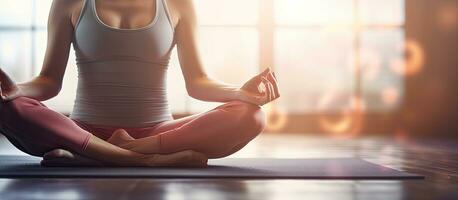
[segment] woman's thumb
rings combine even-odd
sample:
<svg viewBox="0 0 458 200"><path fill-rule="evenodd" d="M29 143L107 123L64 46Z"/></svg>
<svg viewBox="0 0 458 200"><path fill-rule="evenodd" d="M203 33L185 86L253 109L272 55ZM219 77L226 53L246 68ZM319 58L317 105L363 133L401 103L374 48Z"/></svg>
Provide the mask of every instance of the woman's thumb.
<svg viewBox="0 0 458 200"><path fill-rule="evenodd" d="M253 78L255 79L257 83L261 83L262 81L262 77L266 77L270 71L270 68L265 69L263 72L262 72Z"/></svg>
<svg viewBox="0 0 458 200"><path fill-rule="evenodd" d="M271 71L270 67L269 67L265 69L260 75L264 76L271 72Z"/></svg>

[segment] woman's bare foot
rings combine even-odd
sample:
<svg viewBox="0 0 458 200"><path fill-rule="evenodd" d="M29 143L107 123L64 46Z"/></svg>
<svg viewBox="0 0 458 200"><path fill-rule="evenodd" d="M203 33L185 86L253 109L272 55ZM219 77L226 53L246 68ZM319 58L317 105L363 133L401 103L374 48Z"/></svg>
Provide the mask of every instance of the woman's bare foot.
<svg viewBox="0 0 458 200"><path fill-rule="evenodd" d="M105 165L101 162L82 156L63 149L55 149L55 150L48 152L43 156L43 160L41 162L41 166L53 167L76 166L101 166ZM122 148L129 142L135 139L129 135L124 129L119 129L114 131L113 135L108 139L108 142L114 145L118 146Z"/></svg>
<svg viewBox="0 0 458 200"><path fill-rule="evenodd" d="M159 153L159 148L158 150L159 143L157 142L159 142L157 138L150 137L148 138L136 139L129 135L127 131L123 129L119 129L114 131L112 135L107 141L108 142L112 144L121 148L143 154L154 154Z"/></svg>
<svg viewBox="0 0 458 200"><path fill-rule="evenodd" d="M51 167L62 167L83 166L103 166L103 163L71 152L63 149L55 149L55 150L48 152L43 156L43 161L42 159L41 164L42 166Z"/></svg>
<svg viewBox="0 0 458 200"><path fill-rule="evenodd" d="M208 159L207 156L201 153L189 150L167 154L161 154L149 153L143 154L129 149L116 146L96 137L91 137L87 147L84 151L84 156L61 149L56 149L45 154L41 163L43 166L56 167L92 166L124 166L147 167L206 167ZM134 147L138 145L137 141L142 142L133 138L124 130L117 130L110 139L110 142L123 146L129 145ZM149 142L147 146L150 146L151 142Z"/></svg>
<svg viewBox="0 0 458 200"><path fill-rule="evenodd" d="M133 166L152 167L159 167L163 166L170 167L203 167L207 166L208 158L203 154L193 151L188 150L165 155L158 154L144 155L141 156L135 164L129 164ZM49 152L44 155L40 165L47 167L91 167L114 166L119 166L114 164L105 163L82 156L63 149L56 149Z"/></svg>
<svg viewBox="0 0 458 200"><path fill-rule="evenodd" d="M180 167L203 167L207 166L208 157L201 153L195 151L189 150L182 151L169 154L157 154L155 148L159 145L157 139L153 138L146 139L136 139L129 135L127 131L123 129L119 129L115 131L114 130L113 135L106 141L119 147L139 153L144 155L139 159L140 166L157 166Z"/></svg>
<svg viewBox="0 0 458 200"><path fill-rule="evenodd" d="M126 146L129 142L136 140L128 134L126 130L122 129L117 129L119 130L115 130L112 135L107 141L108 142L112 144L122 148Z"/></svg>

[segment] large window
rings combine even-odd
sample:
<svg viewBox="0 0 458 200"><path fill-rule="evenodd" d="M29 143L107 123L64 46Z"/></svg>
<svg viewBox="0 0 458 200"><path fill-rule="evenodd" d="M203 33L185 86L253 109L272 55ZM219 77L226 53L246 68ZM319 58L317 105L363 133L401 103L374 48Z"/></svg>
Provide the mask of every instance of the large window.
<svg viewBox="0 0 458 200"><path fill-rule="evenodd" d="M403 91L403 77L392 69L394 64L398 69L403 57L404 33L404 0L388 0L382 1L368 0L195 0L200 26L200 37L201 51L206 69L216 78L232 84L241 84L266 67L272 67L277 73L283 97L275 102L275 107L289 113L299 114L340 111L351 103L351 98L358 97L362 99L367 111L388 112L397 108L402 101ZM39 72L43 60L46 43L46 23L51 0L0 0L0 65L19 82L30 78ZM178 61L175 53L170 66L168 79L169 97L174 113L193 113L203 111L215 106L216 104L202 103L187 96ZM57 98L46 102L49 106L63 112L71 112L75 94L77 77L74 54L72 50L62 92Z"/></svg>
<svg viewBox="0 0 458 200"><path fill-rule="evenodd" d="M403 85L402 77L392 71L390 66L395 60L399 60L403 55L401 46L404 40L404 5L402 0L377 1L373 0L275 0L274 5L275 18L274 37L274 64L282 81L283 97L279 106L289 112L300 112L332 111L345 108L353 97L361 97L367 110L387 111L397 107L401 100Z"/></svg>

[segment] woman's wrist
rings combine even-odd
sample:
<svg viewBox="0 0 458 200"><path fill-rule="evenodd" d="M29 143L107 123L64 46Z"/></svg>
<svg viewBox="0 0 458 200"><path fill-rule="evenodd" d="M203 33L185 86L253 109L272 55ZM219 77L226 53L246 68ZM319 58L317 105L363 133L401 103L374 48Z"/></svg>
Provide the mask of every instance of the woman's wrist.
<svg viewBox="0 0 458 200"><path fill-rule="evenodd" d="M258 105L257 103L253 101L247 96L247 92L240 88L241 89L237 89L236 94L235 100L239 101L243 101L244 102Z"/></svg>
<svg viewBox="0 0 458 200"><path fill-rule="evenodd" d="M242 88L235 88L232 92L232 96L233 100L238 101L243 101L242 93L243 93L241 89Z"/></svg>

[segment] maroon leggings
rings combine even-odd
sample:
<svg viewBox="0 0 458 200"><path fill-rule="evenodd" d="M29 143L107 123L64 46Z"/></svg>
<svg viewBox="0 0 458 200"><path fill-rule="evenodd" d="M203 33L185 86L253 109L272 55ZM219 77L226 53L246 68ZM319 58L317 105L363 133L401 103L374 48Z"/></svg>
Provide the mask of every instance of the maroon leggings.
<svg viewBox="0 0 458 200"><path fill-rule="evenodd" d="M106 141L116 129L124 128L133 138L142 138L151 136L160 137L159 153L171 153L186 150L193 150L209 154L213 157L220 157L229 155L239 150L258 135L265 128L265 116L259 106L239 101L228 102L209 111L179 119L162 122L150 127L133 128L119 127L107 127L87 124L73 120L48 108L39 101L24 97L20 97L11 101L5 102L0 102L0 132L8 138L11 143L24 152L36 156L40 156L49 151L59 148L82 153L86 147L91 136L94 135Z"/></svg>

